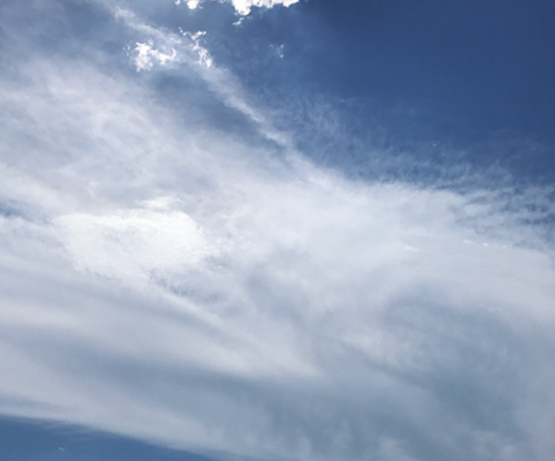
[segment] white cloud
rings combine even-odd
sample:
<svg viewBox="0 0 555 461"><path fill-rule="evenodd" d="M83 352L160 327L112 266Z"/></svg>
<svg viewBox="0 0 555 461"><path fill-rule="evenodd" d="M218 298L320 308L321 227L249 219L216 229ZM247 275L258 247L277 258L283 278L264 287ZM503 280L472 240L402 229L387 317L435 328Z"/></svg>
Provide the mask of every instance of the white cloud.
<svg viewBox="0 0 555 461"><path fill-rule="evenodd" d="M239 14L244 15L248 15L253 7L258 7L271 8L277 5L282 5L288 7L298 2L298 0L231 0L231 2Z"/></svg>
<svg viewBox="0 0 555 461"><path fill-rule="evenodd" d="M147 43L141 43L137 42L135 46L135 50L137 54L135 58L135 63L137 71L146 70L150 70L155 62L157 62L162 65L167 65L172 62L176 61L177 55L176 50L173 48L171 54L166 54L158 50L153 49L153 43L151 41Z"/></svg>
<svg viewBox="0 0 555 461"><path fill-rule="evenodd" d="M507 206L516 195L476 190L462 194L399 182L353 182L305 162L257 106L248 101L240 84L223 68L199 66L191 43L133 21L137 32L160 46L172 43L191 93L212 97L254 123L266 142L244 141L235 134L215 127L205 106L193 104L182 94L183 113L167 107L140 74L101 70L94 60L12 59L18 78L4 77L0 95L0 203L15 210L0 216L0 413L58 420L125 434L177 448L225 452L265 459L337 460L452 459L550 460L555 394L552 387L554 314L553 247L541 238L541 228L520 222L530 216L519 206ZM530 190L526 201L539 204L547 192L539 188ZM272 140L288 157L276 159L266 140Z"/></svg>
<svg viewBox="0 0 555 461"><path fill-rule="evenodd" d="M195 222L183 212L153 208L151 203L145 207L136 209L111 210L110 214L96 215L80 213L61 216L55 219L54 224L79 268L85 269L105 275L126 280L131 279L137 281L150 277L153 273L161 275L168 271L174 271L186 265L199 265L204 258L210 254L210 248L205 238Z"/></svg>
<svg viewBox="0 0 555 461"><path fill-rule="evenodd" d="M191 9L193 9L197 8L200 0L190 0L187 2L187 6Z"/></svg>
<svg viewBox="0 0 555 461"><path fill-rule="evenodd" d="M198 58L197 63L207 68L211 67L213 63L213 59L212 59L208 50L200 44L200 38L206 35L206 31L198 31L194 33L186 32L180 29L181 34L191 40L192 50L198 54Z"/></svg>
<svg viewBox="0 0 555 461"><path fill-rule="evenodd" d="M252 8L255 7L271 8L277 5L281 5L288 7L298 2L300 0L222 0L220 1L225 2L231 3L237 12L239 14L244 16L249 14ZM190 0L186 2L188 7L191 9L196 9L200 3L207 0ZM181 2L180 0L175 3L179 5Z"/></svg>
<svg viewBox="0 0 555 461"><path fill-rule="evenodd" d="M127 27L147 38L147 45L136 48L137 55L133 61L137 69L152 69L152 62L151 57L153 42L158 43L161 48L167 50L171 49L173 58L171 62L182 66L182 71L191 70L201 78L220 99L227 106L240 113L256 126L261 135L288 151L294 150L292 142L289 135L276 129L263 113L252 103L236 77L224 68L216 66L208 50L200 42L206 31L189 32L179 28L179 35L167 30L154 28L139 19L130 11L117 7L114 11L116 18L122 20Z"/></svg>

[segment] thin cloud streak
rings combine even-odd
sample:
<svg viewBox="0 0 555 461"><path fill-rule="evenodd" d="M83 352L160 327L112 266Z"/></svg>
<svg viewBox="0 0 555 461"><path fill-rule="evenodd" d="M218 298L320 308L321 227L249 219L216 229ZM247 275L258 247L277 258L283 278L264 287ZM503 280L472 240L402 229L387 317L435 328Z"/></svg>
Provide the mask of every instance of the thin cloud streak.
<svg viewBox="0 0 555 461"><path fill-rule="evenodd" d="M67 56L22 60L9 56L19 75L0 91L2 114L0 204L0 234L0 411L4 414L56 420L128 435L176 448L271 459L548 460L554 422L552 378L555 290L552 246L526 212L507 206L511 197L481 189L462 194L400 182L355 182L310 164L291 148L287 135L274 130L263 108L246 101L245 92L225 69L199 65L194 42L172 36L177 61L150 68L155 76L171 67L209 102L214 98L253 124L260 138L241 137L203 122L195 111L209 110L199 104L187 106L186 116L164 107L148 74L131 69L106 72L93 60L79 63ZM123 24L138 33L129 43L143 43L145 33L164 43L168 34L141 24L128 14ZM528 201L542 201L549 191L530 188Z"/></svg>

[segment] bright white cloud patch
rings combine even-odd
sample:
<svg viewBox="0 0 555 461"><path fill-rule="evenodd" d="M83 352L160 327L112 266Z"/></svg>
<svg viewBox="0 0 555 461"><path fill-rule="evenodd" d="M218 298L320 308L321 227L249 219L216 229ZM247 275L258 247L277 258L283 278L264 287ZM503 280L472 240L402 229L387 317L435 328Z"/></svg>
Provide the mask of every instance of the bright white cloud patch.
<svg viewBox="0 0 555 461"><path fill-rule="evenodd" d="M555 398L552 384L555 367L555 288L554 249L522 206L510 207L515 195L476 190L463 194L400 182L354 182L306 163L256 106L247 102L240 84L216 66L199 66L194 41L179 45L175 36L128 20L126 26L146 67L160 58L144 36L176 47L185 91L180 93L180 111L168 108L143 73L104 69L97 61L10 57L18 76L5 75L0 94L0 408L1 414L50 419L126 434L172 447L266 459L331 460L552 460ZM217 111L225 109L254 126L244 137L213 123ZM547 192L538 187L523 195L529 203L544 203Z"/></svg>
<svg viewBox="0 0 555 461"><path fill-rule="evenodd" d="M253 7L271 8L277 5L281 5L288 7L298 2L300 0L224 0L233 5L238 14L243 15L248 15ZM191 9L196 9L202 1L207 1L205 0L190 0L186 2L187 6ZM177 4L181 4L181 0L178 0Z"/></svg>
<svg viewBox="0 0 555 461"><path fill-rule="evenodd" d="M104 215L79 214L63 215L56 219L55 223L78 268L89 270L99 274L122 279L126 282L148 278L152 275L162 276L166 272L201 263L202 259L210 253L208 244L197 224L187 215L178 211L167 210L159 200L147 204L146 208L116 210Z"/></svg>
<svg viewBox="0 0 555 461"><path fill-rule="evenodd" d="M171 54L166 54L158 50L153 49L153 44L151 40L147 43L141 43L137 42L135 48L136 55L135 59L135 63L137 71L146 70L150 70L153 66L154 63L158 63L162 65L167 65L176 60L177 56L175 49L172 49Z"/></svg>

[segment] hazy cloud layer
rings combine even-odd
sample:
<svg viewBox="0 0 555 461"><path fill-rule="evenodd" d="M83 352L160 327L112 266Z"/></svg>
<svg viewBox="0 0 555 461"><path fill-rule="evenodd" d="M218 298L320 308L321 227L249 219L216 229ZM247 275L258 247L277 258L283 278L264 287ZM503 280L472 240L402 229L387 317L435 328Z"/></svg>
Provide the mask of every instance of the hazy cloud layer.
<svg viewBox="0 0 555 461"><path fill-rule="evenodd" d="M293 146L290 135L273 128L269 108L257 106L236 78L209 57L196 31L178 34L154 27L128 9L108 9L97 3L36 1L29 8L10 1L0 11L4 40L0 95L0 411L4 414L57 420L128 435L177 448L260 459L341 460L549 460L553 452L555 292L552 241L547 237L553 216L549 189L535 188L493 190L475 187L474 177L464 192L400 181L354 181L309 163ZM164 76L181 82L178 107L166 105L160 86ZM100 32L87 36L79 28L78 6L96 14ZM233 3L241 15L262 2ZM19 32L20 22L36 24L31 36ZM40 44L41 36L53 37L51 44Z"/></svg>

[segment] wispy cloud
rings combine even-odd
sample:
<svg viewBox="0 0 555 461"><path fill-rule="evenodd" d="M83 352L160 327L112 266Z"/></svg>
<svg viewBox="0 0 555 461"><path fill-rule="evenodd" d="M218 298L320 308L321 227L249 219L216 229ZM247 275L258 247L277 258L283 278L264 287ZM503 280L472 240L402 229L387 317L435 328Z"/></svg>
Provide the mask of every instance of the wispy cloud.
<svg viewBox="0 0 555 461"><path fill-rule="evenodd" d="M131 43L149 44L142 73L134 72L136 61L128 68L104 67L93 52L87 62L68 53L53 57L31 53L32 60L7 55L18 76L3 75L0 148L0 411L5 414L58 420L120 433L179 448L271 459L484 460L548 460L552 451L555 299L552 243L544 237L541 218L551 214L547 191L538 187L520 195L524 204L544 203L534 210L514 203L515 191L467 190L463 193L403 182L357 182L309 163L295 150L287 133L280 132L231 73L216 63L209 67L198 63L199 36L186 36L157 29L120 9L118 27L125 27ZM195 92L195 105L184 93L181 112L165 106L154 81L169 68ZM243 136L210 123L215 100L255 127Z"/></svg>

